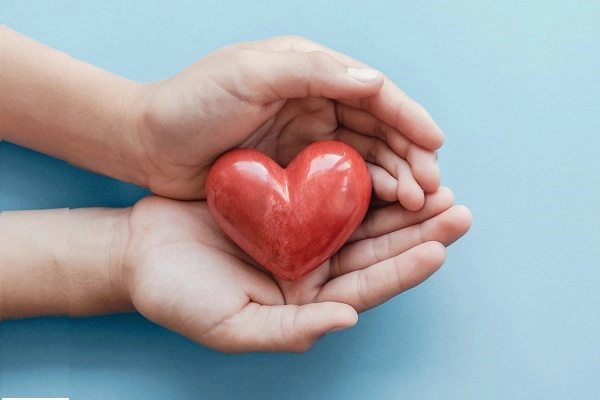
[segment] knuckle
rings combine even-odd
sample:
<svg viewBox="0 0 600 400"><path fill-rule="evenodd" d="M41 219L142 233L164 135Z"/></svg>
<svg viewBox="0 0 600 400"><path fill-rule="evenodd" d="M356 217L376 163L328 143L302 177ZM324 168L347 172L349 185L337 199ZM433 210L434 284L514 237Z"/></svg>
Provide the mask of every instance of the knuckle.
<svg viewBox="0 0 600 400"><path fill-rule="evenodd" d="M232 58L231 62L239 68L245 71L251 71L256 68L257 68L258 64L259 52L253 49L244 48L230 54Z"/></svg>
<svg viewBox="0 0 600 400"><path fill-rule="evenodd" d="M386 236L382 236L377 238L373 240L372 249L373 255L375 259L379 262L389 257L386 256L390 253L390 239L387 234Z"/></svg>
<svg viewBox="0 0 600 400"><path fill-rule="evenodd" d="M322 69L330 69L335 65L336 61L332 56L323 51L316 50L318 51L310 51L305 53L308 60L310 64L317 68Z"/></svg>
<svg viewBox="0 0 600 400"><path fill-rule="evenodd" d="M365 157L367 161L374 163L378 160L381 153L382 148L381 146L382 142L373 140L368 148L366 153L366 157Z"/></svg>
<svg viewBox="0 0 600 400"><path fill-rule="evenodd" d="M290 35L283 35L278 37L278 39L279 39L286 42L294 44L304 43L307 39L304 37L300 35L288 34Z"/></svg>
<svg viewBox="0 0 600 400"><path fill-rule="evenodd" d="M406 151L406 159L411 161L415 159L416 156L417 158L420 150L421 150L415 143L411 142L407 144Z"/></svg>
<svg viewBox="0 0 600 400"><path fill-rule="evenodd" d="M360 307L364 310L370 308L369 302L367 300L367 293L368 285L367 276L364 270L360 270L357 275L356 282L356 287L357 295Z"/></svg>
<svg viewBox="0 0 600 400"><path fill-rule="evenodd" d="M373 133L378 137L383 139L387 139L389 130L389 126L382 121L378 119L377 119L375 124L374 131Z"/></svg>
<svg viewBox="0 0 600 400"><path fill-rule="evenodd" d="M377 226L377 222L376 217L373 213L367 213L361 225L362 229L363 232L366 237L371 237L375 231L375 227Z"/></svg>
<svg viewBox="0 0 600 400"><path fill-rule="evenodd" d="M425 230L425 228L423 224L419 224L418 226L417 224L417 230L420 243L424 243L428 241L428 236ZM421 257L421 255L419 252L418 257Z"/></svg>
<svg viewBox="0 0 600 400"><path fill-rule="evenodd" d="M289 45L292 51L296 51L303 52L307 51L310 46L312 42L308 39L302 36L298 35L285 35L277 38L283 43Z"/></svg>
<svg viewBox="0 0 600 400"><path fill-rule="evenodd" d="M281 326L281 346L282 348L292 352L302 352L306 345L305 340L302 336L298 334L297 323L297 312L293 315L289 315L283 316L280 322Z"/></svg>
<svg viewBox="0 0 600 400"><path fill-rule="evenodd" d="M395 276L393 278L395 282L396 290L397 293L402 293L407 290L409 289L409 287L405 281L405 277L403 273L401 272L402 270L402 266L403 266L398 259L394 259L394 265L393 272Z"/></svg>

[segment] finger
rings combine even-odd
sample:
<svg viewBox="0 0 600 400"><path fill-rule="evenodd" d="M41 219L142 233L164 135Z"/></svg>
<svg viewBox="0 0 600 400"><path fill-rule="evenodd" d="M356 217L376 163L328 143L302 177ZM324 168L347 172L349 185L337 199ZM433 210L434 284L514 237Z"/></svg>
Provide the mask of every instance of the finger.
<svg viewBox="0 0 600 400"><path fill-rule="evenodd" d="M401 157L409 162L414 176L419 185L427 192L435 192L440 185L441 179L439 169L437 165L437 155L435 151L425 149L417 145L397 130L367 112L338 103L336 106L336 115L341 124L352 131L365 135L376 137L387 143L392 150Z"/></svg>
<svg viewBox="0 0 600 400"><path fill-rule="evenodd" d="M267 306L251 302L228 320L213 329L208 336L201 338L201 342L220 351L235 353L254 351L279 351L306 352L314 343L328 332L347 328L356 324L358 318L355 310L348 305L332 302L313 303L299 306L295 305Z"/></svg>
<svg viewBox="0 0 600 400"><path fill-rule="evenodd" d="M341 250L330 270L330 278L366 268L372 265L398 255L426 242L435 241L447 246L457 240L467 232L471 224L471 214L465 206L455 206L421 223L404 228L385 235L352 243Z"/></svg>
<svg viewBox="0 0 600 400"><path fill-rule="evenodd" d="M361 108L395 128L416 144L424 148L431 150L438 150L443 144L444 140L444 136L442 131L434 121L432 117L423 106L413 100L401 90L386 77L382 89L372 96L363 98L337 99L342 103L355 108Z"/></svg>
<svg viewBox="0 0 600 400"><path fill-rule="evenodd" d="M360 69L349 67L324 51L298 52L271 52L243 49L228 55L234 59L229 61L239 69L239 75L233 79L230 71L217 70L213 73L219 76L213 81L218 82L225 82L225 90L231 93L236 93L241 99L250 103L267 104L284 99L309 97L342 98L368 97L372 95L378 91L383 83L383 75L377 71L370 69Z"/></svg>
<svg viewBox="0 0 600 400"><path fill-rule="evenodd" d="M387 259L368 268L348 273L328 282L318 296L316 301L336 301L351 305L358 313L374 307L407 290L416 286L424 281L441 267L445 259L445 249L443 245L437 242L426 242L392 258Z"/></svg>
<svg viewBox="0 0 600 400"><path fill-rule="evenodd" d="M392 176L383 168L375 164L367 163L368 168L372 183L373 191L376 197L387 202L397 202L397 189L398 183L396 179Z"/></svg>
<svg viewBox="0 0 600 400"><path fill-rule="evenodd" d="M343 99L343 97L335 97L348 106L365 110L384 122L401 132L413 142L429 150L437 150L443 143L444 135L429 113L419 104L407 95L390 80L385 78L382 89L372 96L363 98L352 96L352 99ZM262 41L243 44L246 46L274 51L290 51L303 52L320 51L330 55L346 65L367 68L368 66L348 56L304 38L291 36L285 36Z"/></svg>
<svg viewBox="0 0 600 400"><path fill-rule="evenodd" d="M441 176L437 161L438 156L436 151L430 151L418 146L412 146L409 151L407 156L407 160L411 167L413 175L420 186L427 192L435 192L440 187L441 181Z"/></svg>
<svg viewBox="0 0 600 400"><path fill-rule="evenodd" d="M339 128L336 132L336 138L356 149L367 162L381 166L398 181L397 190L397 198L403 206L410 210L416 211L422 207L424 202L424 194L422 189L416 181L412 173L410 166L407 161L398 156L395 152L391 150L387 144L381 140L356 133L344 128Z"/></svg>
<svg viewBox="0 0 600 400"><path fill-rule="evenodd" d="M416 212L412 212L408 211L398 203L368 212L360 226L355 231L347 242L355 242L360 240L378 237L407 227L424 221L449 209L454 202L454 194L449 188L441 187L438 191L426 195L424 207Z"/></svg>

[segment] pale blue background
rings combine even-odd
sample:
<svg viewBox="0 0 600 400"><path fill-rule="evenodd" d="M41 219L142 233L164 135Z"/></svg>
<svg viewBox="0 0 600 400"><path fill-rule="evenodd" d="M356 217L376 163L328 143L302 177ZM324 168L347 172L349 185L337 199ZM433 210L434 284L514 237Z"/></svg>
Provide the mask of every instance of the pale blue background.
<svg viewBox="0 0 600 400"><path fill-rule="evenodd" d="M73 399L283 399L600 399L600 129L600 1L587 1L361 1L250 2L246 1L162 2L19 2L0 0L0 22L74 56L132 79L147 81L168 77L207 53L226 44L284 34L300 34L352 55L380 69L430 110L448 137L439 157L445 184L455 190L457 201L470 206L475 220L469 235L449 249L447 262L441 271L423 285L362 316L356 328L328 336L306 354L221 355L133 315L72 320L55 318L2 323L1 328L1 394L5 396L69 396ZM143 190L77 169L65 163L4 143L0 155L0 209L128 205L145 194Z"/></svg>

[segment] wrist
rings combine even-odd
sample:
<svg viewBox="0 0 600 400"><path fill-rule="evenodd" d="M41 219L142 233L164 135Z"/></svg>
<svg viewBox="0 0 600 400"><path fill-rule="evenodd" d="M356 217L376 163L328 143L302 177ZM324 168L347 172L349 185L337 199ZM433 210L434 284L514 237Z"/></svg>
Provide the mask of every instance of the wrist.
<svg viewBox="0 0 600 400"><path fill-rule="evenodd" d="M111 272L111 282L112 293L115 303L120 310L125 312L136 311L132 301L129 288L130 274L129 266L126 262L126 254L129 243L130 234L129 225L129 219L131 212L131 208L117 210L111 226L110 241L110 250L108 254L108 267Z"/></svg>
<svg viewBox="0 0 600 400"><path fill-rule="evenodd" d="M128 217L130 209L96 209L67 209L24 211L9 211L0 213L0 319L56 315L80 316L133 311L123 272L123 261L128 239Z"/></svg>
<svg viewBox="0 0 600 400"><path fill-rule="evenodd" d="M135 170L136 176L132 178L132 182L153 191L153 179L157 176L161 176L161 171L158 167L160 162L161 150L161 143L156 143L157 122L157 118L153 101L161 82L153 83L138 83L127 98L127 106L128 114L126 118L129 126L127 131L131 133L130 144L128 147L132 151L131 158L136 161L136 166Z"/></svg>
<svg viewBox="0 0 600 400"><path fill-rule="evenodd" d="M69 211L69 229L68 238L60 255L62 259L61 265L66 269L69 280L69 304L68 315L73 316L82 316L135 311L129 296L124 264L125 252L128 240L128 218L130 209L78 209Z"/></svg>

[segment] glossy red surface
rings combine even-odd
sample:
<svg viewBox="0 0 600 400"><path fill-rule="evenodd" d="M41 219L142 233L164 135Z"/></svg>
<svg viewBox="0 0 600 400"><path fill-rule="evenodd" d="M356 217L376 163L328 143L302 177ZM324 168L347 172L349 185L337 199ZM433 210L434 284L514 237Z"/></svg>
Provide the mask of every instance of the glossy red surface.
<svg viewBox="0 0 600 400"><path fill-rule="evenodd" d="M284 169L264 154L252 149L238 149L227 153L217 160L208 175L206 187L208 205L215 219L228 236L260 264L275 275L287 280L295 280L309 273L333 255L346 241L363 219L369 205L371 193L371 181L365 162L355 150L340 142L324 141L312 144L303 151Z"/></svg>

